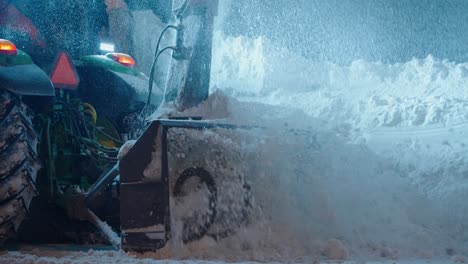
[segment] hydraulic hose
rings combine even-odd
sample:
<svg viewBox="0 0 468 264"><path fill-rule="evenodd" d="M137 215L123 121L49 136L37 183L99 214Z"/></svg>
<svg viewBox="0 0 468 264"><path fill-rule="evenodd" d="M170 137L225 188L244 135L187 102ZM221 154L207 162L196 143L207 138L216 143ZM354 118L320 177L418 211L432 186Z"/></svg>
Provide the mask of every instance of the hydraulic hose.
<svg viewBox="0 0 468 264"><path fill-rule="evenodd" d="M177 26L173 25L169 25L165 27L162 31L158 39L154 55L154 58L156 58L156 57L159 52L159 50L160 44L164 35L166 31L170 29L174 29L177 30L178 28Z"/></svg>
<svg viewBox="0 0 468 264"><path fill-rule="evenodd" d="M166 48L160 51L159 52L161 42L164 35L169 29L173 29L177 30L178 28L177 26L173 25L167 25L162 31L158 39L154 55L154 59L152 64L151 66L149 79L149 92L147 104L145 108L149 106L150 104L151 96L153 87L154 73L156 67L157 61L159 57Z"/></svg>
<svg viewBox="0 0 468 264"><path fill-rule="evenodd" d="M80 126L77 122L78 119L84 122L83 118L78 115L76 117L76 113L71 106L64 102L62 102L66 109L72 117L70 121L76 131L77 135L76 136L79 141L89 150L92 155L89 156L92 158L96 158L92 156L95 155L99 158L107 162L112 163L116 163L118 159L99 154L91 148L93 147L103 152L110 154L110 153L115 154L119 151L113 150L105 147L91 140L89 135L83 136L80 131ZM86 130L88 129L84 129L86 134L90 133Z"/></svg>
<svg viewBox="0 0 468 264"><path fill-rule="evenodd" d="M168 46L158 52L154 60L149 79L149 92L147 102L140 114L140 119L141 119L139 127L138 134L144 129L144 124L146 117L147 119L146 113L151 103L151 99L153 87L154 72L155 66L161 54L168 50L173 50L174 52L177 48L174 46ZM158 108L165 102L165 96L167 87L165 87L163 95L163 98Z"/></svg>
<svg viewBox="0 0 468 264"><path fill-rule="evenodd" d="M167 50L173 50L173 51L177 50L177 47L173 46L170 46L166 47L157 53L157 54L153 62L153 64L150 75L149 88L149 93L147 102L147 106L149 106L151 101L151 96L153 88L153 83L155 66L158 60L162 53L163 53ZM161 103L161 104L164 103L165 99L166 87L163 95L163 99Z"/></svg>
<svg viewBox="0 0 468 264"><path fill-rule="evenodd" d="M142 110L140 114L140 119L141 119L138 131L137 130L137 135L145 128L143 128L145 121L146 117L147 119L146 113L151 104L151 100L153 88L154 77L154 73L156 68L157 62L161 54L165 51L169 49L175 50L175 47L167 47L159 51L162 39L167 31L170 29L178 30L178 27L174 25L168 25L163 29L158 38L158 39L154 55L154 59L151 66L148 87L148 93L149 91L148 98L146 104ZM163 99L160 105L165 101L165 99L166 87L163 95Z"/></svg>

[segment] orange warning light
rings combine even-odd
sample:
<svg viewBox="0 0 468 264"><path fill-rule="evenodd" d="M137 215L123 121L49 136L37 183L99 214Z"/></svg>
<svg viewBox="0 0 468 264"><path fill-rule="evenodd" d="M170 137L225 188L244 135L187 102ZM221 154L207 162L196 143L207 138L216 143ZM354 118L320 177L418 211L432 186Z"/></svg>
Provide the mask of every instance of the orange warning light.
<svg viewBox="0 0 468 264"><path fill-rule="evenodd" d="M111 58L115 61L125 66L133 68L134 67L136 63L134 59L129 55L122 53L110 53L106 55Z"/></svg>
<svg viewBox="0 0 468 264"><path fill-rule="evenodd" d="M17 55L17 49L15 45L10 41L4 39L0 39L0 54L5 55L13 56Z"/></svg>

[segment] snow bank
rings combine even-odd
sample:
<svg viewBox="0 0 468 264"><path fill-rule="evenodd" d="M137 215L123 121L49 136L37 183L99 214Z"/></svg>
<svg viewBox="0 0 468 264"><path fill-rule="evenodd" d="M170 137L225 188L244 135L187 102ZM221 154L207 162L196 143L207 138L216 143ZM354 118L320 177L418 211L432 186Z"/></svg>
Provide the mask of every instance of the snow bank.
<svg viewBox="0 0 468 264"><path fill-rule="evenodd" d="M320 226L320 220L314 223L314 217L324 217L330 212L339 219L335 226L331 220L321 220L325 224L317 236L320 243L336 235L352 248L351 254L373 248L374 239L385 248L380 253L387 256L394 255L394 249L411 251L417 255L436 255L448 248L463 247L467 238L465 221L468 209L464 202L467 198L468 145L468 94L466 90L468 64L436 59L432 56L391 65L377 62L356 61L348 65L311 62L295 53L273 45L265 38L228 37L217 31L215 35L214 60L212 70L212 92L219 90L246 103L233 102L222 96L213 96L208 103L189 113L219 120L229 111L229 121L276 127L290 127L314 130L325 146L316 156L304 149L304 144L295 145L297 139L276 138L270 142L274 146L267 152L278 154L280 161L266 155L262 159L271 161L275 168L267 178L274 179L275 173L284 174L281 182L288 188L277 190L275 186L263 185L271 196L267 201L282 209L278 219L287 214L289 222L286 226L303 227L308 223L315 227ZM292 168L303 168L308 174L305 178L312 178L314 167L319 181L310 186L298 180L299 171ZM283 201L294 211L310 209L311 214L294 222L294 214L280 206ZM361 225L366 226L370 234L350 231ZM304 229L296 232L288 230L284 235L308 234ZM375 203L378 210L369 213L372 207L367 203ZM356 206L339 207L350 200ZM214 109L216 102L224 107ZM320 204L320 198L323 204L317 207L310 201ZM309 192L319 197L308 198ZM257 153L262 153L262 147L257 147ZM298 156L306 158L299 163ZM332 232L328 238L325 231Z"/></svg>
<svg viewBox="0 0 468 264"><path fill-rule="evenodd" d="M220 58L214 61L213 74L218 74L219 78L214 78L212 84L213 90L219 89L242 100L301 110L310 116L324 121L324 125L344 136L351 142L364 144L384 159L388 160L400 175L407 178L417 190L421 191L431 199L440 201L451 216L446 225L455 226L453 235L466 242L466 225L462 219L468 218L468 211L465 203L468 191L468 152L466 148L468 141L468 93L466 89L468 81L468 63L456 63L429 56L425 59L413 59L407 62L394 64L386 64L378 62L355 61L349 65L311 62L296 53L273 45L264 37L253 39L242 37L227 37L219 32L215 36L215 57ZM235 86L237 78L245 79L244 83L253 85ZM252 54L245 55L237 50L254 50ZM237 69L245 69L244 64L255 70L245 72Z"/></svg>
<svg viewBox="0 0 468 264"><path fill-rule="evenodd" d="M243 98L269 104L286 106L301 109L312 116L338 123L349 123L355 127L383 127L424 126L436 124L451 125L467 122L468 117L467 113L468 108L466 86L468 79L468 63L458 64L444 60L439 60L430 56L423 60L415 59L408 62L390 65L377 62L355 61L347 66L325 63L312 62L291 51L273 46L264 36L254 39L224 36L222 32L217 32L215 36L212 87Z"/></svg>

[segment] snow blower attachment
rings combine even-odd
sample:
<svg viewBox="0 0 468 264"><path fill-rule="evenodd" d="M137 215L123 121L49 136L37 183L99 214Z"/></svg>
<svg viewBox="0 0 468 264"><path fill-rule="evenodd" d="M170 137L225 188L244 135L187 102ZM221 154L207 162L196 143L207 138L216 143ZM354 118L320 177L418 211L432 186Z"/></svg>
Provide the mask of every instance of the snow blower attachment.
<svg viewBox="0 0 468 264"><path fill-rule="evenodd" d="M157 120L152 122L133 147L120 162L120 211L122 246L123 250L154 250L165 246L169 238L177 238L185 243L200 239L211 232L213 237L218 238L231 232L223 227L226 223L222 213L218 212L219 188L215 171L208 168L206 147L207 141L200 145L199 137L193 138L193 142L184 142L189 134L217 128L230 129L235 128L231 126L184 120ZM166 101L173 101L179 110L195 106L208 98L209 89L214 17L217 13L218 1L186 1L173 12L178 21L178 25L165 27L177 30L176 46L156 50L155 63L159 54L167 49L173 49L173 59L167 84ZM242 190L247 189L246 184L242 184ZM190 163L191 157L198 158ZM190 201L180 202L188 197ZM170 206L178 201L179 205ZM233 219L239 223L239 219Z"/></svg>
<svg viewBox="0 0 468 264"><path fill-rule="evenodd" d="M250 188L242 174L235 170L235 166L244 161L241 153L234 151L225 155L221 155L226 147L226 138L230 138L229 142L233 141L239 127L227 125L187 120L158 120L153 122L120 162L120 206L122 243L121 247L125 250L154 250L164 247L170 238L186 243L198 240L206 236L221 239L235 232L237 228L245 224L252 208Z"/></svg>

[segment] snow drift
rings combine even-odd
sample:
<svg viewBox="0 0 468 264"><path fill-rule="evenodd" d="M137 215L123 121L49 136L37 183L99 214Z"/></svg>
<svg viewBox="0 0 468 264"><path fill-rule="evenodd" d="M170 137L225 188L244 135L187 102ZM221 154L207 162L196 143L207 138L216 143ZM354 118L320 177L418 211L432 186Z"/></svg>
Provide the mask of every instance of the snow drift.
<svg viewBox="0 0 468 264"><path fill-rule="evenodd" d="M445 60L440 60L430 56L425 59L414 59L404 63L388 64L358 60L346 66L328 63L310 61L303 57L286 49L273 46L266 37L252 38L226 36L221 32L216 32L215 39L214 57L212 75L212 87L221 89L231 94L270 104L287 106L302 109L309 115L332 122L349 123L356 127L367 127L424 126L436 124L452 125L467 121L468 117L466 114L468 94L465 89L468 79L468 63L456 63Z"/></svg>
<svg viewBox="0 0 468 264"><path fill-rule="evenodd" d="M379 154L395 161L417 187L431 196L448 199L450 204L463 200L460 196L468 190L466 178L467 165L466 137L468 118L468 94L465 89L468 78L468 64L440 60L430 56L425 59L414 59L405 63L385 64L378 62L356 61L346 66L327 63L312 62L286 49L273 46L264 36L254 39L242 37L226 37L219 31L215 38L215 57L213 69L213 89L219 89L240 99L302 110L308 115L326 121L327 126L337 130L354 142L367 142L369 147Z"/></svg>

